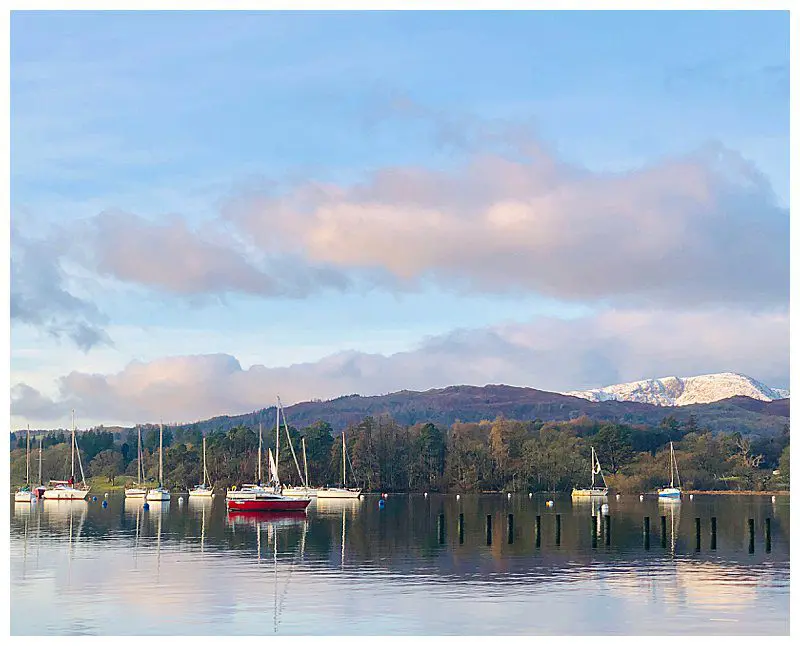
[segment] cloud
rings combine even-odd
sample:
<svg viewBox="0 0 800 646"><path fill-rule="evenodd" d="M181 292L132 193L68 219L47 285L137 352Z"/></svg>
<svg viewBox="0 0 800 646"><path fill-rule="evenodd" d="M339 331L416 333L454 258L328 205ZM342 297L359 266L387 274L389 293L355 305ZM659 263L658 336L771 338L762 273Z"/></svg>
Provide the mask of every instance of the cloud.
<svg viewBox="0 0 800 646"><path fill-rule="evenodd" d="M631 306L673 306L745 303L760 306L786 302L788 295L788 211L779 207L767 181L749 162L733 151L715 145L684 157L668 159L626 173L597 173L569 165L535 140L520 134L505 154L471 154L462 166L451 171L402 167L378 169L362 182L347 186L306 183L281 193L273 190L241 196L226 205L223 215L265 251L290 250L311 263L320 263L347 271L382 271L409 289L431 280L445 287L482 293L531 292L561 299Z"/></svg>
<svg viewBox="0 0 800 646"><path fill-rule="evenodd" d="M99 344L111 344L111 340L102 328L108 319L94 304L71 293L65 286L65 276L61 266L63 249L57 236L44 239L27 238L12 227L11 287L10 302L11 320L35 326L58 338L67 337L85 352Z"/></svg>
<svg viewBox="0 0 800 646"><path fill-rule="evenodd" d="M364 395L381 394L406 388L420 390L457 384L501 383L557 391L603 386L616 382L671 375L685 376L718 371L744 372L772 386L788 384L788 313L748 313L737 310L706 312L610 310L576 320L542 318L526 323L457 331L424 340L416 349L387 356L343 351L316 362L273 368L255 364L245 369L235 357L223 354L168 357L147 363L133 362L118 373L108 375L73 372L58 381L59 396L52 399L21 383L12 391L12 415L40 421L61 418L74 406L84 419L129 423L158 419L186 421L250 411L269 404L277 393L288 403L357 392Z"/></svg>
<svg viewBox="0 0 800 646"><path fill-rule="evenodd" d="M295 262L287 255L270 259L253 258L234 233L213 222L197 229L190 228L184 218L173 214L155 223L131 213L105 211L84 223L83 234L74 246L82 262L101 275L110 276L125 282L139 284L167 293L181 296L218 295L230 292L263 296L306 296L313 287L344 289L349 280L338 270Z"/></svg>

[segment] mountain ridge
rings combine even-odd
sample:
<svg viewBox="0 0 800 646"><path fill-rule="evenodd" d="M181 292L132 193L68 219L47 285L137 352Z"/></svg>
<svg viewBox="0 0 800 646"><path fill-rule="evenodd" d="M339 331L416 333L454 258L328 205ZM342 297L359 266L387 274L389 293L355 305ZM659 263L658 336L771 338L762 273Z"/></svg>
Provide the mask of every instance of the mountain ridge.
<svg viewBox="0 0 800 646"><path fill-rule="evenodd" d="M789 400L761 401L743 397L677 407L657 406L649 403L610 401L595 402L582 398L530 388L501 385L474 386L460 385L422 391L401 391L375 396L347 395L324 401L310 401L297 403L284 408L289 424L298 428L311 425L320 420L328 422L336 433L371 416L389 415L399 423L406 425L429 422L447 427L456 422L475 422L495 419L499 414L509 419L555 421L568 421L585 415L593 419L631 424L658 425L667 415L685 423L694 415L697 425L716 431L738 431L746 434L769 435L781 432L788 420ZM200 422L180 426L198 428L204 432L229 429L240 424L255 426L259 423L273 425L276 411L273 406L240 415L214 417Z"/></svg>
<svg viewBox="0 0 800 646"><path fill-rule="evenodd" d="M789 392L783 389L772 388L742 373L725 372L687 377L677 377L673 376L616 384L593 389L569 391L562 394L596 402L613 401L639 402L661 406L681 406L710 403L734 397L747 397L754 400L771 401L788 398Z"/></svg>

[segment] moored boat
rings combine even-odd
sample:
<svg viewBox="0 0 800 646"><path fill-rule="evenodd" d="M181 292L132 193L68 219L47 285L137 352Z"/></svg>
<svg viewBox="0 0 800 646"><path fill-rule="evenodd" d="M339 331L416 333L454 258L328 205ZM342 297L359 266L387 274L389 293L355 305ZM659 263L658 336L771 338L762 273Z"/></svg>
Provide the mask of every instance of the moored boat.
<svg viewBox="0 0 800 646"><path fill-rule="evenodd" d="M25 485L19 488L15 493L15 503L30 503L36 501L36 494L31 490L30 481L30 430L28 425L26 440L26 474Z"/></svg>
<svg viewBox="0 0 800 646"><path fill-rule="evenodd" d="M573 488L571 495L572 498L603 498L607 496L608 490L594 447L591 447L591 486L588 488ZM603 483L602 487L595 484L595 475L600 475Z"/></svg>
<svg viewBox="0 0 800 646"><path fill-rule="evenodd" d="M171 500L171 495L168 489L163 486L163 423L160 423L159 440L159 485L154 489L149 490L146 495L146 500L149 501L163 502Z"/></svg>
<svg viewBox="0 0 800 646"><path fill-rule="evenodd" d="M143 460L143 454L141 444L141 427L137 425L138 436L137 455L137 480L134 486L125 489L125 498L144 498L148 490L140 485L144 479Z"/></svg>
<svg viewBox="0 0 800 646"><path fill-rule="evenodd" d="M668 500L675 500L680 501L682 495L677 463L674 453L674 447L672 442L670 442L670 486L658 489L658 495L659 499Z"/></svg>
<svg viewBox="0 0 800 646"><path fill-rule="evenodd" d="M86 484L79 451L77 451L78 462L81 474L82 485L79 487L75 487L75 462L77 443L75 431L74 411L73 409L72 414L71 461L71 474L68 480L50 480L49 485L42 493L42 498L49 500L85 500L89 492L89 488Z"/></svg>
<svg viewBox="0 0 800 646"><path fill-rule="evenodd" d="M234 512L267 512L271 511L284 512L297 512L304 511L311 501L309 498L297 498L285 496L278 494L255 494L246 499L231 499L227 500L227 506L229 511Z"/></svg>
<svg viewBox="0 0 800 646"><path fill-rule="evenodd" d="M349 488L346 486L347 478L347 461L348 457L346 447L345 434L343 431L342 436L342 487L330 487L322 488L317 490L317 498L320 499L332 498L351 499L359 498L361 495L361 488Z"/></svg>
<svg viewBox="0 0 800 646"><path fill-rule="evenodd" d="M207 483L211 481L208 475L206 463L206 439L204 435L203 440L203 482L197 485L189 491L189 497L211 497L213 494L213 486L207 486Z"/></svg>

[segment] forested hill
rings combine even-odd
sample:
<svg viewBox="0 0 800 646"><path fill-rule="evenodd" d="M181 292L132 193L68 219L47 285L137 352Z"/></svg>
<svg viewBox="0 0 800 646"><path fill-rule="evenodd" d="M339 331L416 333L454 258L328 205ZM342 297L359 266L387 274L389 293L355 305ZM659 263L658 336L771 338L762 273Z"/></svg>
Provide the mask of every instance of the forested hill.
<svg viewBox="0 0 800 646"><path fill-rule="evenodd" d="M565 421L585 415L595 420L609 420L633 424L659 424L667 415L684 422L693 414L698 424L714 431L740 432L747 434L770 435L780 432L788 422L789 399L763 403L743 396L711 403L676 407L667 407L641 403L612 401L596 402L546 391L501 385L483 386L456 386L419 392L406 390L380 396L365 397L357 395L344 396L332 400L303 402L287 407L285 411L289 424L297 428L304 428L319 420L327 421L337 433L369 416L388 415L400 424L407 425L429 422L447 427L457 421L472 422L495 419L498 415L517 420ZM275 406L246 414L216 417L186 426L206 432L225 430L241 425L255 427L261 421L267 428L275 424Z"/></svg>

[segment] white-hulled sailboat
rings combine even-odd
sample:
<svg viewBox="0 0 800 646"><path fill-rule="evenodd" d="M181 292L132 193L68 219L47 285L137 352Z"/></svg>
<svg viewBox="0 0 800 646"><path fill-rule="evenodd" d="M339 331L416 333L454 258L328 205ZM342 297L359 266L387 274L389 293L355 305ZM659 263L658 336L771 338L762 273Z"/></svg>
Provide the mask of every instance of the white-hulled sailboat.
<svg viewBox="0 0 800 646"><path fill-rule="evenodd" d="M290 497L304 498L309 497L316 497L318 492L317 488L309 486L308 476L307 459L304 438L300 438L303 451L304 467L304 472L301 472L299 465L293 446L284 410L280 399L278 396L277 403L280 415L282 416L284 428L289 446L292 453L299 477L302 482L301 486L295 487L288 485L282 486L281 491L282 495Z"/></svg>
<svg viewBox="0 0 800 646"><path fill-rule="evenodd" d="M203 482L197 485L189 491L189 497L211 497L213 494L213 486L210 486L210 479L208 475L206 461L206 437L203 435Z"/></svg>
<svg viewBox="0 0 800 646"><path fill-rule="evenodd" d="M36 501L36 494L32 490L30 484L30 430L28 424L26 439L26 474L25 485L15 492L15 503L30 503Z"/></svg>
<svg viewBox="0 0 800 646"><path fill-rule="evenodd" d="M141 485L144 479L143 458L141 435L141 427L137 425L138 436L137 449L137 480L134 486L125 489L125 498L144 498L147 493L147 489Z"/></svg>
<svg viewBox="0 0 800 646"><path fill-rule="evenodd" d="M157 488L149 490L146 495L146 500L151 501L168 501L171 499L171 495L168 489L163 486L163 423L160 423L159 440L159 483Z"/></svg>
<svg viewBox="0 0 800 646"><path fill-rule="evenodd" d="M658 489L658 495L659 499L681 500L681 487L677 464L674 453L674 447L672 442L670 442L670 486Z"/></svg>
<svg viewBox="0 0 800 646"><path fill-rule="evenodd" d="M571 495L574 498L598 498L606 497L608 493L608 489L594 447L591 447L591 484L590 488L573 488ZM603 483L603 487L595 485L595 476L599 474Z"/></svg>
<svg viewBox="0 0 800 646"><path fill-rule="evenodd" d="M49 500L85 500L89 492L89 488L86 484L85 477L78 450L78 461L81 474L82 485L76 488L74 484L75 478L75 458L77 443L75 431L74 410L72 411L71 462L71 474L69 479L61 481L51 480L50 485L43 493L42 498Z"/></svg>
<svg viewBox="0 0 800 646"><path fill-rule="evenodd" d="M346 499L359 498L361 494L361 488L348 488L346 485L347 478L346 473L347 454L346 447L345 434L343 430L342 435L342 487L334 487L319 489L317 492L317 499L338 498L342 498Z"/></svg>

